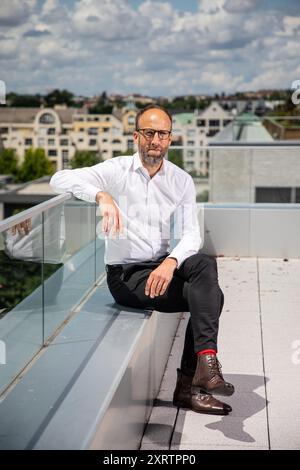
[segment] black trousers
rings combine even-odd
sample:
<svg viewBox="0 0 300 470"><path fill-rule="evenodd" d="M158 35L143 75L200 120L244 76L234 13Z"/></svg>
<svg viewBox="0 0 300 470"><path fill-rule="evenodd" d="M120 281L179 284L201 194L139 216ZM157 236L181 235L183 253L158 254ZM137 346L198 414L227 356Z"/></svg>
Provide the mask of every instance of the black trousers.
<svg viewBox="0 0 300 470"><path fill-rule="evenodd" d="M166 312L190 311L190 317L186 330L184 347L181 362L181 369L188 374L193 374L197 363L197 352L206 349L217 349L217 340L219 325L219 319L224 303L224 296L218 282L217 262L215 258L199 252L187 258L174 273L173 277L165 293L154 298L145 295L145 286L150 273L160 264L167 255L163 256L157 260L119 265L106 265L108 287L113 297L118 304L135 308L150 309Z"/></svg>

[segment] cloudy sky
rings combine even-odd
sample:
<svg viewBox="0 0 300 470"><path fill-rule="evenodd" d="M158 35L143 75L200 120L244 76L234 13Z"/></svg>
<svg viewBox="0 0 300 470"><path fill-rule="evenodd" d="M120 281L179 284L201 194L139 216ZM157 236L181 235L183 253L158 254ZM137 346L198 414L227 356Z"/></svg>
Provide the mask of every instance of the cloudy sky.
<svg viewBox="0 0 300 470"><path fill-rule="evenodd" d="M103 91L121 93L137 93L172 96L179 94L228 92L264 88L290 88L292 82L300 78L300 0L127 0L0 0L0 79L5 80L8 91L35 93L45 93L54 88L66 88L77 94L92 95Z"/></svg>

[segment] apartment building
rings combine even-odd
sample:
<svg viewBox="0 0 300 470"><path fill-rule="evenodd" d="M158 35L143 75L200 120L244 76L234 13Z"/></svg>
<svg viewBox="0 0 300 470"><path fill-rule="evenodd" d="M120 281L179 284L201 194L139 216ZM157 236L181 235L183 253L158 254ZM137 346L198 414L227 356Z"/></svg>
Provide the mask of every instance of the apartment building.
<svg viewBox="0 0 300 470"><path fill-rule="evenodd" d="M231 122L233 118L231 114L223 109L217 102L212 102L205 110L201 111L195 110L195 113L182 113L173 115L173 145L183 146L183 158L184 168L190 172L207 177L209 176L209 153L207 149L203 149L200 147L206 147L214 136L223 129Z"/></svg>
<svg viewBox="0 0 300 470"><path fill-rule="evenodd" d="M54 108L0 108L0 139L4 148L14 148L21 163L28 148L43 148L56 170L68 168L71 160L77 150L87 150L101 154L102 159L108 159L126 152L128 148L133 148L133 140L129 131L134 127L134 110L128 110L126 107L120 117L110 114L89 114L83 113L77 108L58 107Z"/></svg>

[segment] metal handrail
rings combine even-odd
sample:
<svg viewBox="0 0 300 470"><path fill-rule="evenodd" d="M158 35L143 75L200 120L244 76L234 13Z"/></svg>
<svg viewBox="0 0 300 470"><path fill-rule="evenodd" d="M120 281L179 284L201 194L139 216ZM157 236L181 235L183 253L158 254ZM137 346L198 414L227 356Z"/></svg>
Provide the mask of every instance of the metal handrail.
<svg viewBox="0 0 300 470"><path fill-rule="evenodd" d="M245 143L237 142L215 142L211 141L208 145L198 146L190 145L192 146L185 145L183 146L171 145L168 150L176 149L181 150L189 149L187 150L211 150L215 148L235 148L233 149L242 148L269 148L273 149L280 148L280 149L287 148L294 148L292 147L300 148L300 141L296 140L287 140L285 141L279 141L268 143L270 142L257 142L253 143L249 142Z"/></svg>
<svg viewBox="0 0 300 470"><path fill-rule="evenodd" d="M61 194L35 206L25 210L20 213L7 218L0 222L0 233L11 228L16 225L26 220L42 213L72 198L72 193L64 193L66 194Z"/></svg>

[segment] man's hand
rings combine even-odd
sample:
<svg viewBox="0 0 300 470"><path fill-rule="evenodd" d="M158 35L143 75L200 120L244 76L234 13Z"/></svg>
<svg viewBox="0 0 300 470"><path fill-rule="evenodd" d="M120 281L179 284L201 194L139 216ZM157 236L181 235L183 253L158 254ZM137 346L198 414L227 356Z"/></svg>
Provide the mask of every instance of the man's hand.
<svg viewBox="0 0 300 470"><path fill-rule="evenodd" d="M103 215L102 224L102 229L107 235L111 231L111 235L114 236L117 232L122 233L122 224L120 212L116 204L110 194L106 192L98 192L96 196L96 201L100 207L102 217Z"/></svg>
<svg viewBox="0 0 300 470"><path fill-rule="evenodd" d="M18 224L17 224L11 228L12 235L15 235L17 231L19 235L23 236L28 235L32 227L31 219L27 219L22 222Z"/></svg>
<svg viewBox="0 0 300 470"><path fill-rule="evenodd" d="M177 259L169 257L165 259L156 269L152 271L148 278L145 289L145 295L150 295L151 298L164 294L173 276L174 271L177 266Z"/></svg>

